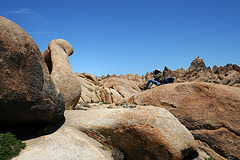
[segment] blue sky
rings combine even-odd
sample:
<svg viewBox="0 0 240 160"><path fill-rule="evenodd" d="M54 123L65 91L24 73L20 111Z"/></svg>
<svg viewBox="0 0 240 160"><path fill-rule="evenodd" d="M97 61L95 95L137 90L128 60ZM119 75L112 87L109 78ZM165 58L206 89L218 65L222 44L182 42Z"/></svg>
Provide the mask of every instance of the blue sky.
<svg viewBox="0 0 240 160"><path fill-rule="evenodd" d="M240 0L63 0L59 1L55 0L0 0L0 15L11 20L19 25L32 36L42 52L47 48L49 42L54 39L59 38L67 40L74 47L74 54L69 59L74 72L85 72L99 76L110 74L127 74L129 73L142 75L157 68L163 70L165 66L172 70L183 68L187 70L192 61L199 56L204 59L206 65L212 67L215 65L219 66L223 66L229 63L240 65Z"/></svg>

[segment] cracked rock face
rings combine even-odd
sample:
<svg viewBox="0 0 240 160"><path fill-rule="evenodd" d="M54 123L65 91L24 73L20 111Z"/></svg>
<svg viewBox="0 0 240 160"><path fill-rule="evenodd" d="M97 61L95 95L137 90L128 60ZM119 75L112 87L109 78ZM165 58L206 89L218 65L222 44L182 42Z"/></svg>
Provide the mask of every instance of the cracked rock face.
<svg viewBox="0 0 240 160"><path fill-rule="evenodd" d="M61 92L63 95L65 103L65 108L68 109L73 109L79 101L81 93L81 87L78 78L72 70L68 57L69 56L73 54L73 49L71 45L66 40L60 39L54 39L56 40L52 40L49 44L48 47L42 54L48 66L51 77L54 82L56 86Z"/></svg>
<svg viewBox="0 0 240 160"><path fill-rule="evenodd" d="M45 62L41 55L40 51L37 45L34 41L21 27L9 20L3 17L0 17L0 77L1 81L0 86L0 126L5 125L10 125L32 123L45 123L49 124L58 122L63 116L64 110L64 102L62 94L57 91L51 79Z"/></svg>
<svg viewBox="0 0 240 160"><path fill-rule="evenodd" d="M198 151L195 141L190 132L169 112L165 109L151 106L147 106L143 107L137 107L133 109L95 109L81 112L77 111L72 111L66 112L66 117L70 117L68 120L74 123L77 128L100 142L110 144L122 150L129 158L138 160L139 159L146 160L150 159L163 160L172 160L197 157Z"/></svg>
<svg viewBox="0 0 240 160"><path fill-rule="evenodd" d="M227 143L224 138L228 133L232 136L227 136L229 140L235 143L240 144L240 130L239 126L240 122L240 88L208 83L198 82L187 83L171 84L160 86L153 89L142 92L131 97L128 101L130 103L152 105L162 107L164 107L170 111L173 115L179 119L182 124L186 126L190 130L206 130L206 132L202 131L196 132L196 138L206 143L207 139L214 139L214 137L223 137L218 139L218 143L213 142L209 144L211 148L215 150L219 154L226 158L232 156L240 158L240 153L236 151L239 145L231 145L226 147L222 147L222 145ZM215 132L220 129L223 128L227 129L223 132Z"/></svg>

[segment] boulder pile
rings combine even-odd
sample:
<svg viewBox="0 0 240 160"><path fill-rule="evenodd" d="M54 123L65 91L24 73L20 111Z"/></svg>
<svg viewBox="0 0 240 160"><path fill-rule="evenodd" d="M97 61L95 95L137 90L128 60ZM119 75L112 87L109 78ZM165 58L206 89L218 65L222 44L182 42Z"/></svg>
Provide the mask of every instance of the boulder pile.
<svg viewBox="0 0 240 160"><path fill-rule="evenodd" d="M196 139L206 143L220 155L224 157L233 157L240 158L240 153L238 148L240 143L240 130L239 126L240 122L240 88L217 84L202 82L186 82L184 83L176 83L159 86L154 88L134 95L127 100L128 103L142 105L151 105L167 109L185 126L189 129Z"/></svg>
<svg viewBox="0 0 240 160"><path fill-rule="evenodd" d="M175 77L174 83L157 86L145 91L140 90L148 80L153 78L153 73L148 73L144 76L134 75L111 75L103 76L99 79L93 75L85 73L73 73L68 57L73 53L73 48L66 40L60 39L52 40L45 51L41 54L37 45L33 40L21 27L4 17L0 17L0 76L1 80L0 87L0 132L4 129L13 128L21 124L23 132L31 124L40 124L44 126L38 134L26 139L27 147L16 159L103 159L114 159L114 153L117 149L118 159L169 160L191 159L200 160L211 158L222 160L230 159L235 160L240 159L239 145L240 141L240 80L240 66L229 64L223 67L207 67L202 59L198 57L193 61L187 70L181 69L172 71L165 66L164 73L165 78ZM82 104L86 108L81 108Z"/></svg>

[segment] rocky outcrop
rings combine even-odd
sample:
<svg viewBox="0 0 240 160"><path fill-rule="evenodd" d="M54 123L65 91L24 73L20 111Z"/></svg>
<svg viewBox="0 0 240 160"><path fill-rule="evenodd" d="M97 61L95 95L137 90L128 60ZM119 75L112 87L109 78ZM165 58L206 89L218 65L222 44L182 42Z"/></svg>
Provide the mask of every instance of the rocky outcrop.
<svg viewBox="0 0 240 160"><path fill-rule="evenodd" d="M212 70L210 67L207 68L202 58L198 57L193 61L188 69L188 70L181 69L174 71L172 71L166 67L165 68L163 72L164 72L165 78L170 77L175 77L175 82L206 82L211 83L222 84L232 86L236 86L236 87L240 86L240 80L239 82L240 76L240 67L235 64L234 65L230 64L225 65L227 66L221 67L214 66Z"/></svg>
<svg viewBox="0 0 240 160"><path fill-rule="evenodd" d="M240 72L240 67L238 65L234 64L227 64L227 65L219 67L216 66L216 64L213 68L213 72L216 74L221 75L226 75L227 73L228 72L232 70L237 71L239 74Z"/></svg>
<svg viewBox="0 0 240 160"><path fill-rule="evenodd" d="M205 64L203 60L203 59L198 56L198 57L193 61L188 69L189 70L199 70L197 71L201 70L205 71L207 69Z"/></svg>
<svg viewBox="0 0 240 160"><path fill-rule="evenodd" d="M99 98L97 93L96 95L96 91L98 87L98 82L97 78L93 75L88 74L84 73L85 74L76 73L76 74L78 78L79 83L81 86L81 95L80 102L88 102L86 103L95 102L100 102L100 98Z"/></svg>
<svg viewBox="0 0 240 160"><path fill-rule="evenodd" d="M96 103L97 102L116 103L120 101L124 98L132 95L140 91L139 87L133 82L132 81L121 78L114 78L116 77L106 78L101 81L97 79L97 77L93 75L85 73L75 73L78 77L79 82L82 87L82 92L81 97L79 102L82 103L86 102L88 103L92 102Z"/></svg>
<svg viewBox="0 0 240 160"><path fill-rule="evenodd" d="M57 122L63 117L64 109L64 100L62 95L55 87L50 77L47 66L42 57L38 47L34 41L21 27L9 20L3 17L0 17L0 67L0 77L1 81L0 86L0 126L13 125L31 123L36 123L52 124Z"/></svg>
<svg viewBox="0 0 240 160"><path fill-rule="evenodd" d="M173 77L175 78L174 83L191 82L206 82L211 83L222 84L236 87L240 87L240 67L235 64L228 64L224 67L220 67L214 66L212 70L210 67L206 67L206 66L202 58L198 57L191 63L191 64L189 68L185 71L183 68L175 70L175 71L170 70L168 67L165 67L163 73L165 78ZM140 77L140 76L136 74L136 75L129 74L125 75L119 75L118 77L130 80L136 84L140 87L143 88L149 79L154 79L152 71L151 73L147 72L145 76ZM107 75L109 76L103 76L102 75L101 80L103 80L110 77L117 77L116 75L111 75L113 76ZM231 73L235 72L235 74L234 75Z"/></svg>
<svg viewBox="0 0 240 160"><path fill-rule="evenodd" d="M134 74L130 74L122 75L122 74L118 76L115 74L111 76L109 75L105 76L103 75L100 79L100 81L104 82L107 80L105 79L113 78L117 78L126 79L130 81L139 87L144 87L144 83L150 78L152 78L153 74L147 73L146 76L141 76L137 74L133 75Z"/></svg>
<svg viewBox="0 0 240 160"><path fill-rule="evenodd" d="M217 134L224 134L228 132L232 135L228 137L229 141L235 141L234 143L239 144L240 128L239 129L240 119L239 115L240 113L240 88L208 83L190 82L192 83L186 82L188 83L178 83L159 86L153 89L145 91L135 95L128 99L128 103L139 104L152 105L167 108L173 115L179 119L182 124L186 126L190 130L208 130L212 137L217 137ZM221 145L225 143L224 140L224 136L218 140L222 143L208 143L212 149L224 157L233 156L240 158L240 155L236 150L237 145L232 145L232 147L221 147ZM202 136L198 136L194 137L204 142L209 142ZM215 131L221 128L224 128L228 131L222 132L217 132ZM222 148L221 152L218 148ZM201 133L200 131L197 133Z"/></svg>
<svg viewBox="0 0 240 160"><path fill-rule="evenodd" d="M78 112L79 111L66 112L66 116L82 131L105 145L116 147L123 151L127 156L128 158L145 160L146 159L176 159L193 158L198 155L198 150L195 142L192 136L188 130L172 115L166 109L149 106L144 107L137 107L133 109L100 109Z"/></svg>
<svg viewBox="0 0 240 160"><path fill-rule="evenodd" d="M79 101L81 92L81 87L78 80L77 76L73 73L68 57L69 56L73 54L73 49L71 45L66 41L62 39L54 39L56 40L52 40L49 44L48 47L42 54L45 60L48 65L49 71L51 75L51 77L55 84L58 89L62 92L65 102L65 108L68 109L73 109Z"/></svg>
<svg viewBox="0 0 240 160"><path fill-rule="evenodd" d="M110 88L114 89L120 93L120 95L124 98L141 91L137 85L132 82L132 81L121 78L116 78L112 77L114 78L109 78L104 80L103 82L102 80L103 87Z"/></svg>

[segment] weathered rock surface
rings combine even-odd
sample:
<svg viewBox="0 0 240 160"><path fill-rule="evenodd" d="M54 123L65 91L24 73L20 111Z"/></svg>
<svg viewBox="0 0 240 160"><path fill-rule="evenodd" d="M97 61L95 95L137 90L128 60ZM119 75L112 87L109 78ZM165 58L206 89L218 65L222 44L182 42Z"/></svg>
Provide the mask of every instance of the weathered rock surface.
<svg viewBox="0 0 240 160"><path fill-rule="evenodd" d="M159 86L153 89L145 91L135 95L128 99L128 103L152 105L166 108L175 116L179 119L182 124L186 126L190 130L199 130L204 129L211 133L213 137L217 136L215 131L221 128L225 128L233 135L228 137L230 141L237 141L234 143L239 144L240 128L239 129L240 119L240 88L236 87L230 87L230 86L199 82L188 82L186 83L180 83L170 84ZM232 145L232 147L221 148L221 143L223 144L224 139L219 139L220 143L213 143L209 144L211 148L215 149L216 152L225 157L232 155L239 158L240 157L239 153L233 155L238 145ZM198 136L199 140L206 142L207 140L202 138ZM220 148L224 150L222 152L215 148ZM222 132L223 135L227 132Z"/></svg>
<svg viewBox="0 0 240 160"><path fill-rule="evenodd" d="M71 120L71 115L72 111L65 111L68 112L65 116L66 117L66 121L62 127L54 133L33 139L28 140L24 141L27 145L26 149L25 149L19 153L21 154L12 160L112 160L111 154L109 151L103 150L102 144L94 140L78 130L75 126L75 122Z"/></svg>
<svg viewBox="0 0 240 160"><path fill-rule="evenodd" d="M72 70L68 57L69 56L73 54L73 49L71 45L66 41L62 39L54 39L56 40L52 40L49 44L48 47L42 54L45 60L48 65L49 71L51 75L51 77L58 89L62 92L65 102L65 108L67 109L71 109L75 107L78 102L80 98L81 92L81 87L79 83L78 78Z"/></svg>
<svg viewBox="0 0 240 160"><path fill-rule="evenodd" d="M98 87L98 82L97 78L93 75L88 74L84 74L76 73L76 74L78 78L79 83L81 86L81 96L80 101L83 102L88 102L86 103L95 102L99 102L101 100L99 96L98 98L98 94L96 94L96 91Z"/></svg>
<svg viewBox="0 0 240 160"><path fill-rule="evenodd" d="M190 132L169 112L166 109L149 106L143 107L137 107L132 109L94 109L86 111L70 110L72 111L66 110L65 113L66 121L63 126L54 133L25 141L27 144L27 148L20 153L14 160L30 160L47 159L51 160L60 159L75 159L84 160L101 159L112 160L111 153L104 148L118 147L123 152L127 155L123 155L134 160L143 159L163 159L161 160L175 159L192 158L197 156L198 152L197 146Z"/></svg>
<svg viewBox="0 0 240 160"><path fill-rule="evenodd" d="M64 101L61 93L57 91L50 77L47 66L42 57L38 47L34 41L21 27L9 20L3 17L0 17L0 77L1 81L0 86L0 126L5 125L10 125L30 123L56 123L63 117L64 109Z"/></svg>
<svg viewBox="0 0 240 160"><path fill-rule="evenodd" d="M120 95L124 98L131 96L131 95L141 91L138 86L131 81L126 79L120 78L116 78L112 77L114 78L104 79L106 80L102 81L103 87L115 89Z"/></svg>
<svg viewBox="0 0 240 160"><path fill-rule="evenodd" d="M110 144L120 149L127 154L129 158L134 159L165 159L163 160L172 159L194 158L198 152L196 144L192 136L188 130L171 114L166 109L148 106L146 107L137 107L133 109L98 109L79 112L78 111L66 112L66 117L69 117L79 129L98 140L107 144ZM102 138L103 135L106 139Z"/></svg>
<svg viewBox="0 0 240 160"><path fill-rule="evenodd" d="M210 146L214 146L214 150L215 150L223 156L227 158L228 157L234 157L235 159L239 158L240 152L239 148L240 144L240 137L231 132L225 128L218 128L220 129L212 130L195 130L191 132L194 135L195 139L199 139L204 142L207 142Z"/></svg>

